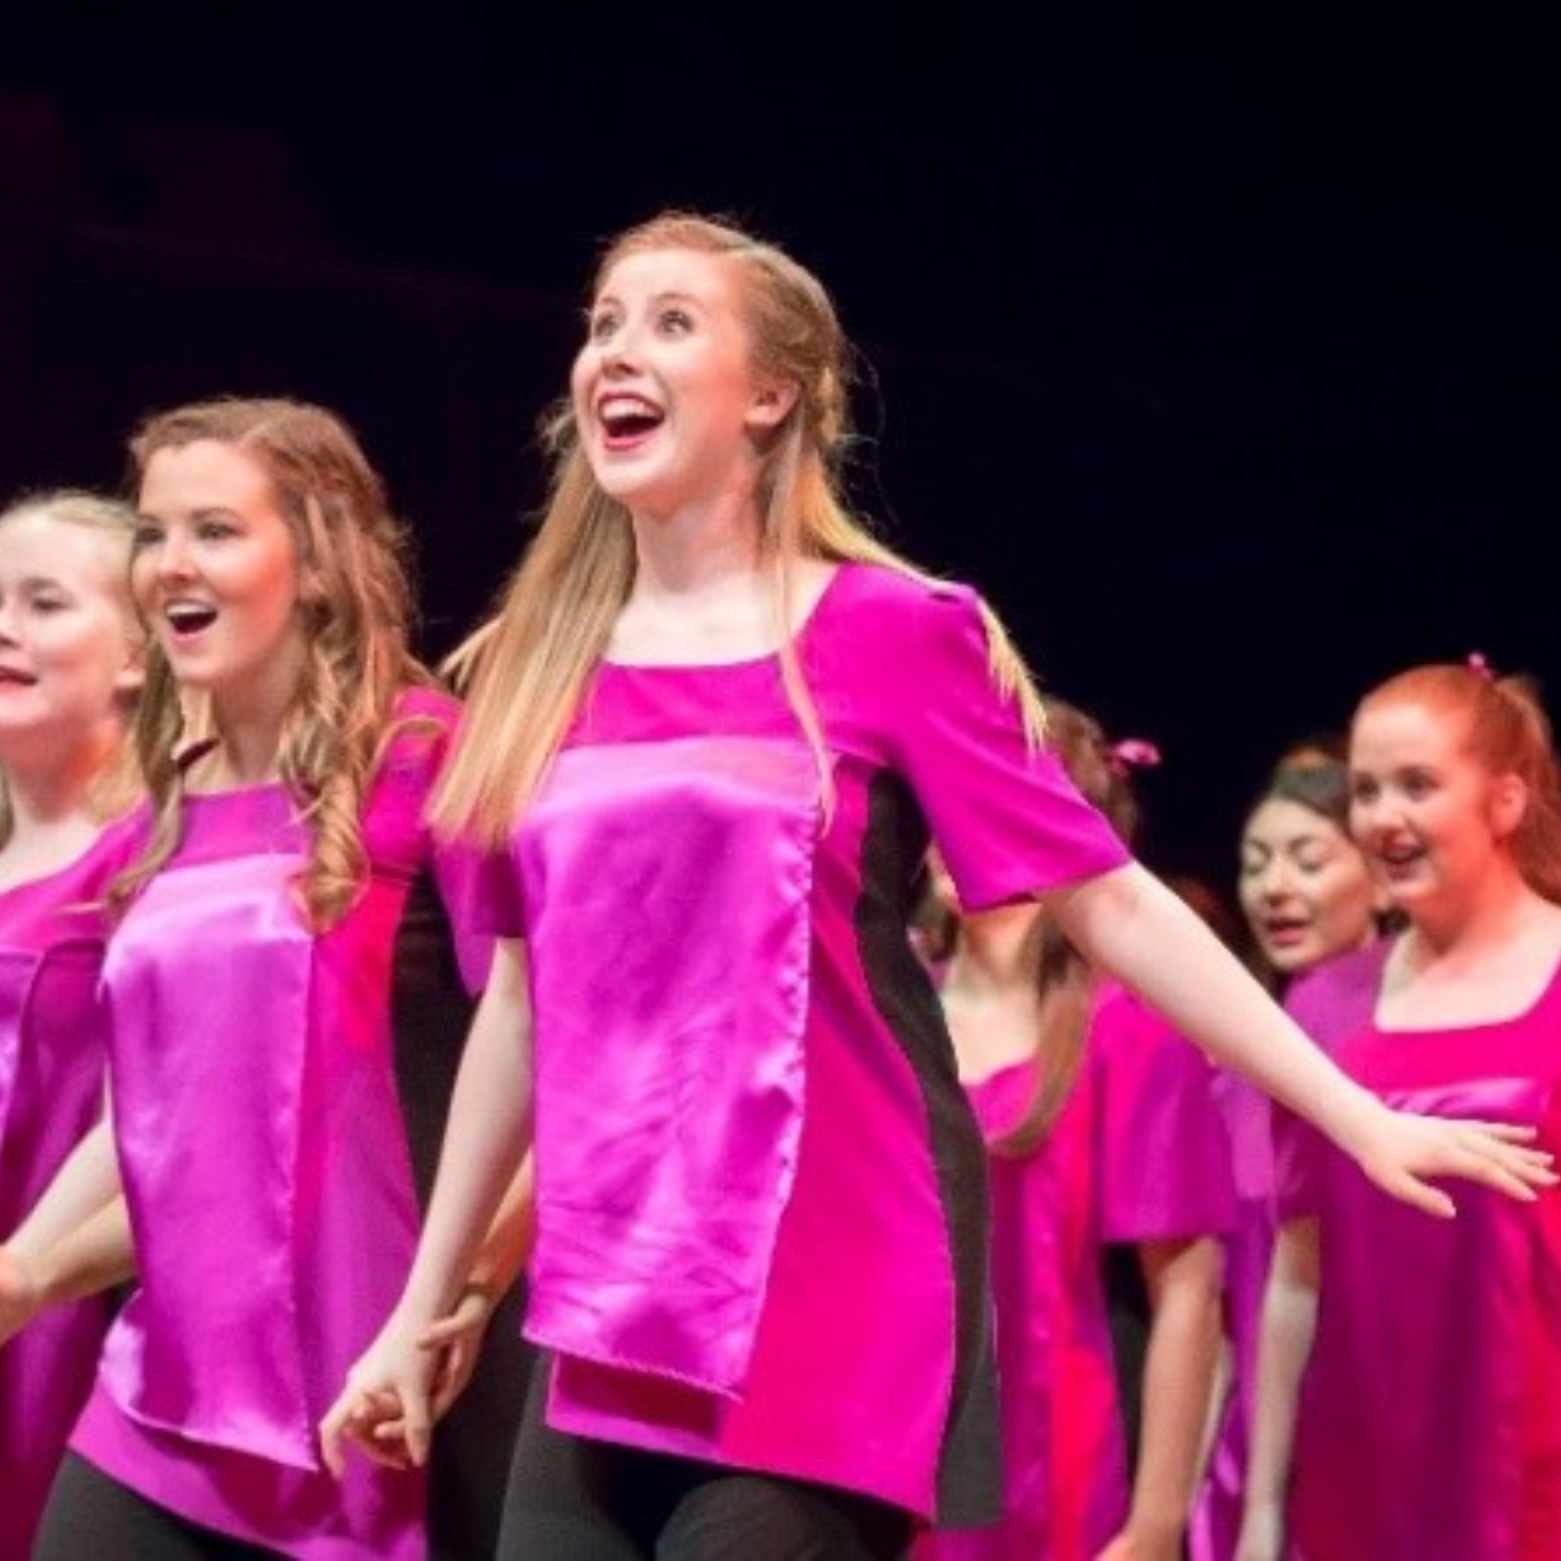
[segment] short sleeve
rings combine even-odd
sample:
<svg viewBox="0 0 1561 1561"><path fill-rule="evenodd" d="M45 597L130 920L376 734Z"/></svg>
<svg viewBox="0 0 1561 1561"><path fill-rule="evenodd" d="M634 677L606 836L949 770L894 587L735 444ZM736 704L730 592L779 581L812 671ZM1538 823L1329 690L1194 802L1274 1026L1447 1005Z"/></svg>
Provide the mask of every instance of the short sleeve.
<svg viewBox="0 0 1561 1561"><path fill-rule="evenodd" d="M1116 1242L1139 1242L1228 1233L1236 1224L1236 1193L1229 1139L1214 1086L1215 1074L1205 1055L1138 999L1117 988L1099 1006L1089 1041L1097 1083L1098 1117L1097 1149L1104 1239Z"/></svg>
<svg viewBox="0 0 1561 1561"><path fill-rule="evenodd" d="M506 847L474 856L469 865L467 893L471 924L478 933L495 938L521 938L525 936L525 912L518 865L510 848Z"/></svg>
<svg viewBox="0 0 1561 1561"><path fill-rule="evenodd" d="M906 663L899 672L897 761L916 794L964 904L970 910L986 908L1120 867L1130 859L1128 850L1104 816L1080 794L1054 752L1028 743L1019 698L1002 693L991 669L988 633L977 595L966 586L944 585L927 590L916 604L915 620L903 638Z"/></svg>
<svg viewBox="0 0 1561 1561"><path fill-rule="evenodd" d="M478 887L484 858L477 848L464 840L447 842L436 839L433 851L434 871L441 897L448 913L463 981L469 991L478 992L485 987L493 951L493 936L478 924Z"/></svg>

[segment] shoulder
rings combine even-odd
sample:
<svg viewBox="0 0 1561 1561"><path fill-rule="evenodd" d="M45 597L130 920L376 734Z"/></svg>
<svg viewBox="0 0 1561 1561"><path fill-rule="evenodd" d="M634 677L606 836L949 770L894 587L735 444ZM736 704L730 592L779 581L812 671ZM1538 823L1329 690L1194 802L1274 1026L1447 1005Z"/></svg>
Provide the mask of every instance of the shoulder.
<svg viewBox="0 0 1561 1561"><path fill-rule="evenodd" d="M436 686L408 686L397 696L390 719L382 768L388 774L425 774L442 763L461 719L462 704L454 695Z"/></svg>
<svg viewBox="0 0 1561 1561"><path fill-rule="evenodd" d="M844 608L873 613L885 613L909 620L945 615L962 607L968 610L977 600L977 592L965 583L869 562L841 563L832 593Z"/></svg>
<svg viewBox="0 0 1561 1561"><path fill-rule="evenodd" d="M891 653L946 653L961 643L985 643L985 627L978 592L963 582L939 579L879 564L853 562L840 564L837 576L822 601L816 619L824 632L848 639L853 646Z"/></svg>

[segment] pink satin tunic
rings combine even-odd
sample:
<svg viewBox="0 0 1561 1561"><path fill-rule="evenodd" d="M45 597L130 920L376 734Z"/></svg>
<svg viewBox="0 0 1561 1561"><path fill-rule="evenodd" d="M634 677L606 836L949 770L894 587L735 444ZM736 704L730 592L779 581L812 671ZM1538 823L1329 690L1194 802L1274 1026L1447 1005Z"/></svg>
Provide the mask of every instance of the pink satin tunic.
<svg viewBox="0 0 1561 1561"><path fill-rule="evenodd" d="M996 1526L935 1532L917 1542L916 1561L1091 1561L1125 1522L1129 1498L1128 1463L1103 1277L1103 1248L1109 1242L1132 1244L1218 1235L1230 1229L1236 1214L1229 1159L1205 1058L1135 996L1107 981L1097 1000L1084 1067L1050 1134L1038 1149L1020 1157L992 1150L993 1268L1005 1472L1003 1516ZM1038 1081L1033 1066L1025 1062L969 1086L987 1141L994 1144L1019 1121Z"/></svg>
<svg viewBox="0 0 1561 1561"><path fill-rule="evenodd" d="M1237 1229L1225 1240L1225 1314L1231 1349L1232 1381L1206 1476L1199 1492L1188 1536L1189 1561L1232 1561L1240 1531L1249 1445L1256 1407L1257 1357L1263 1302L1275 1237L1275 1136L1298 1132L1301 1125L1245 1079L1221 1069L1216 1076L1216 1093L1230 1137L1238 1199ZM1388 944L1381 942L1336 957L1295 980L1285 995L1285 1007L1305 1031L1331 1054L1343 1037L1369 1021Z"/></svg>
<svg viewBox="0 0 1561 1561"><path fill-rule="evenodd" d="M1079 797L1052 755L1027 750L1016 705L996 689L974 594L864 564L841 566L798 638L799 659L820 715L833 796L828 815L817 761L787 700L776 656L714 667L601 666L543 791L487 877L487 928L528 940L534 991L539 1222L527 1330L553 1352L549 1422L567 1432L860 1490L920 1513L991 1514L999 1461L990 1340L984 1150L934 991L905 938L913 889L931 829L967 903L977 908L1121 866L1126 854L1106 822Z"/></svg>
<svg viewBox="0 0 1561 1561"><path fill-rule="evenodd" d="M77 860L44 877L0 891L0 1238L23 1221L79 1140L99 1119L107 1052L104 1016L97 992L104 937L102 918L92 906L125 860L129 834L113 825ZM0 1561L27 1561L41 1510L69 1433L90 1388L109 1314L108 1298L100 1297L46 1310L0 1351Z"/></svg>
<svg viewBox="0 0 1561 1561"><path fill-rule="evenodd" d="M1293 1552L1304 1561L1545 1561L1561 1554L1561 1202L1553 1191L1528 1204L1467 1183L1456 1186L1457 1219L1432 1219L1382 1194L1339 1152L1309 1134L1300 1148L1313 1162L1308 1173L1289 1182L1282 1216L1316 1214L1321 1235L1321 1276L1315 1342L1302 1387L1289 1510ZM1384 1030L1371 1023L1343 1042L1336 1056L1345 1070L1394 1106L1429 1114L1531 1124L1547 1149L1561 1148L1561 976L1559 970L1537 1003L1509 1021L1435 1030Z"/></svg>
<svg viewBox="0 0 1561 1561"><path fill-rule="evenodd" d="M418 888L444 872L421 813L457 711L450 699L424 690L404 696L400 713L429 720L397 737L366 801L363 835L371 870L365 892L342 922L320 936L310 932L289 888L302 863L307 836L284 789L275 785L187 798L181 845L135 901L110 941L103 978L112 1014L112 1075L119 1154L138 1255L139 1285L109 1334L96 1388L72 1444L86 1459L156 1503L208 1527L312 1561L418 1561L425 1553L425 1478L352 1459L340 1485L320 1465L315 1425L399 1295L414 1249L419 1217L393 1062L398 942Z"/></svg>

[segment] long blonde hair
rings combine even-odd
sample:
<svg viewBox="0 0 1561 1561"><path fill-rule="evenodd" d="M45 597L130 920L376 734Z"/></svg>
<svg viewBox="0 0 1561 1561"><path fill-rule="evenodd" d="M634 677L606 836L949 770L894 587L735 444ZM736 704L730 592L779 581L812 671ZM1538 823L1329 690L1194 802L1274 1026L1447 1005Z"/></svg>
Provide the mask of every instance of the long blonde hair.
<svg viewBox="0 0 1561 1561"><path fill-rule="evenodd" d="M454 651L444 669L468 697L462 738L433 802L432 819L443 834L468 834L489 847L502 843L533 796L566 733L630 590L637 565L629 512L600 489L581 446L572 406L566 398L548 410L541 431L551 470L550 493L539 529L508 583L496 612ZM818 761L827 799L830 793L822 730L791 641L794 562L800 558L874 563L923 579L926 575L871 535L841 498L843 462L852 442L849 403L852 353L824 286L786 253L726 220L672 209L628 230L607 246L594 273L593 298L612 269L627 256L672 248L726 257L737 268L755 372L798 389L797 401L766 444L760 472L761 562L775 570L777 635L786 694ZM1038 742L1045 722L1023 662L997 618L984 607L994 675L1002 689L1020 700L1032 738Z"/></svg>
<svg viewBox="0 0 1561 1561"><path fill-rule="evenodd" d="M367 860L361 837L361 810L376 767L392 732L395 701L404 688L434 681L410 649L415 604L408 569L408 533L390 507L384 483L344 421L323 407L283 398L221 397L152 414L130 438L131 484L138 490L157 451L209 440L240 448L268 472L280 512L292 531L307 629L303 670L284 717L279 751L279 773L311 830L308 862L298 887L300 901L316 929L330 928L352 907L366 880ZM183 783L181 756L188 746L190 714L166 659L154 642L150 650L147 688L136 721L135 740L153 805L155 826L147 852L111 887L111 902L121 907L169 859L179 840Z"/></svg>
<svg viewBox="0 0 1561 1561"><path fill-rule="evenodd" d="M0 513L0 528L34 517L91 531L122 553L121 566L108 572L114 598L133 641L140 639L142 628L130 595L129 564L137 517L131 507L112 498L81 489L57 488L26 493ZM132 743L121 739L93 776L84 798L86 814L96 822L105 823L126 811L141 793L140 778ZM0 767L0 846L9 841L15 824L8 785ZM115 702L121 725L122 739L127 739L138 693L128 688L117 695Z"/></svg>

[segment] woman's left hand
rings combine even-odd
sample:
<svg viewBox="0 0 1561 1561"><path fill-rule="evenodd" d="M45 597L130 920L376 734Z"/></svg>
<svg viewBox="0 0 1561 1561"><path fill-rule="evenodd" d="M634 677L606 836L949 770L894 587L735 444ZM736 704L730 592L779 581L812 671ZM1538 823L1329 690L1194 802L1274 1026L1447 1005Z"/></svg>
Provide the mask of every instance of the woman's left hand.
<svg viewBox="0 0 1561 1561"><path fill-rule="evenodd" d="M1560 1180L1552 1167L1553 1154L1530 1146L1536 1130L1516 1124L1433 1117L1381 1107L1352 1149L1365 1174L1384 1191L1434 1216L1451 1219L1457 1212L1452 1196L1432 1183L1430 1178L1451 1177L1476 1182L1521 1201L1530 1201Z"/></svg>

